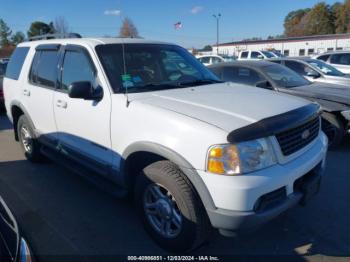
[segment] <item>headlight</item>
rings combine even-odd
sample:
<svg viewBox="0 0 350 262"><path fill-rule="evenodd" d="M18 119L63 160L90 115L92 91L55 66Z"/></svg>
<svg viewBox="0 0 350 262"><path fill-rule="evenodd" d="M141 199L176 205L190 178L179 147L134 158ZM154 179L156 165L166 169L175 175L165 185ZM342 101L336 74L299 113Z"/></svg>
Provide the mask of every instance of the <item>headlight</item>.
<svg viewBox="0 0 350 262"><path fill-rule="evenodd" d="M207 171L215 174L226 175L237 175L247 173L268 167L276 163L276 158L273 150L270 141L266 139L258 139L250 141L234 144L215 145L210 148L208 152L207 163Z"/></svg>
<svg viewBox="0 0 350 262"><path fill-rule="evenodd" d="M344 117L346 119L350 121L350 110L346 111L342 111L341 113Z"/></svg>

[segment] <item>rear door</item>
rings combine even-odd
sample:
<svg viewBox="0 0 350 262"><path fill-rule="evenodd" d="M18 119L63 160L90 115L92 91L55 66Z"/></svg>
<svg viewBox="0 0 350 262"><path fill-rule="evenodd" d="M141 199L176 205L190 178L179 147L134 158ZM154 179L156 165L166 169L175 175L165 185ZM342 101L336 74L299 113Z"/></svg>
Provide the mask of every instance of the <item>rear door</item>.
<svg viewBox="0 0 350 262"><path fill-rule="evenodd" d="M28 78L23 85L23 94L22 101L35 127L38 136L40 136L41 140L45 139L45 141L54 144L57 138L56 127L53 110L53 95L57 84L59 45L39 45L36 49L31 65Z"/></svg>
<svg viewBox="0 0 350 262"><path fill-rule="evenodd" d="M72 45L67 45L64 50L61 59L61 71L59 87L55 92L54 101L54 108L59 140L59 145L67 155L79 162L88 166L103 174L108 175L112 160L110 127L111 107L111 98L109 89L101 84L100 77L101 73L94 64L93 59L89 52L85 47ZM102 100L87 100L75 98L70 98L68 94L68 88L73 82L87 81L91 82L93 88L102 87L104 94Z"/></svg>

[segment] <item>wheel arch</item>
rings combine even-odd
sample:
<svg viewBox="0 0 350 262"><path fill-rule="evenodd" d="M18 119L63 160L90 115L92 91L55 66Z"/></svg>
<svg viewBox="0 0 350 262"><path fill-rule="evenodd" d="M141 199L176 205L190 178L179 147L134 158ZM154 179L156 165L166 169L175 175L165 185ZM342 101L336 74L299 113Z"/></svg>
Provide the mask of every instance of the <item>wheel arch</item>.
<svg viewBox="0 0 350 262"><path fill-rule="evenodd" d="M13 101L10 106L10 108L11 112L10 112L12 120L14 131L15 140L18 141L18 137L17 126L18 121L21 115L25 115L29 122L32 127L34 128L34 126L33 122L30 117L27 111L23 105L18 101Z"/></svg>
<svg viewBox="0 0 350 262"><path fill-rule="evenodd" d="M197 193L206 209L216 209L212 198L205 184L194 167L183 157L178 153L171 149L156 143L143 141L134 143L127 147L122 156L123 162L122 160L121 169L124 182L128 188L132 188L138 173L133 171L140 171L147 165L160 160L168 160L177 165L179 168L186 176L192 184ZM140 169L132 169L139 160L140 155L142 158L147 160L139 166L136 164Z"/></svg>

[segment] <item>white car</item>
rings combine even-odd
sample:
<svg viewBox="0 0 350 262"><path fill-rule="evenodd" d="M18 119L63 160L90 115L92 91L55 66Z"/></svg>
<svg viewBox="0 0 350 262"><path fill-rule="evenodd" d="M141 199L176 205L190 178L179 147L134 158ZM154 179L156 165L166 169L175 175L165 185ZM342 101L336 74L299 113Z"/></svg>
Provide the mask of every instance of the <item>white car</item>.
<svg viewBox="0 0 350 262"><path fill-rule="evenodd" d="M269 59L277 57L277 55L271 52L267 51L241 51L239 54L237 61L238 60L256 60Z"/></svg>
<svg viewBox="0 0 350 262"><path fill-rule="evenodd" d="M86 39L80 38L25 42L18 45L10 60L4 81L5 102L9 119L13 122L15 138L19 141L27 159L34 162L48 157L66 166L120 196L133 193L139 215L147 231L156 242L165 249L178 252L192 249L204 242L213 227L225 235L231 235L239 231L245 231L267 222L298 203L304 204L318 191L324 167L328 140L320 128L319 106L305 100L253 87L220 82L212 73L183 48L172 44L136 39Z"/></svg>
<svg viewBox="0 0 350 262"><path fill-rule="evenodd" d="M204 56L198 56L196 57L198 61L199 61L206 66L223 62L225 62L225 59L223 57L216 55L206 55Z"/></svg>
<svg viewBox="0 0 350 262"><path fill-rule="evenodd" d="M350 51L332 51L334 52L329 52L313 56L313 58L321 60L331 65L342 72L346 74L350 74Z"/></svg>

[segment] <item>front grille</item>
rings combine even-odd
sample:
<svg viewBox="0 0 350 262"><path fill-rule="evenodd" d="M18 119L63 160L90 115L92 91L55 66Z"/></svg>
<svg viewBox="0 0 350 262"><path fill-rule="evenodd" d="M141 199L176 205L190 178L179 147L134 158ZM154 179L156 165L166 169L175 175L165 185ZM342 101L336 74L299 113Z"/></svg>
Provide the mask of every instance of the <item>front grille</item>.
<svg viewBox="0 0 350 262"><path fill-rule="evenodd" d="M308 122L296 127L280 133L276 135L276 137L282 151L283 155L287 156L292 154L303 148L314 140L318 136L320 127L320 118L316 117Z"/></svg>

